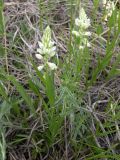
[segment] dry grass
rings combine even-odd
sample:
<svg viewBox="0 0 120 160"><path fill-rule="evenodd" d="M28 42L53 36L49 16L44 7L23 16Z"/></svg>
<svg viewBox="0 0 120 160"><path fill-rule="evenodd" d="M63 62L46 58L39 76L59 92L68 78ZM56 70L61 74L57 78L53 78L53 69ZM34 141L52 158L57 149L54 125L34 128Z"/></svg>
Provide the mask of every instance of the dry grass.
<svg viewBox="0 0 120 160"><path fill-rule="evenodd" d="M31 0L22 0L8 1L6 0L5 3L4 14L6 18L6 44L7 58L0 58L0 65L5 66L8 73L14 75L17 79L26 89L28 93L34 97L36 96L29 91L28 84L29 76L27 73L28 70L33 71L32 65L30 64L29 57L34 58L36 63L38 63L34 56L36 52L38 40L41 38L42 32L43 27L48 23L54 30L53 37L58 47L58 56L63 60L67 52L67 43L66 43L69 38L70 17L69 8L69 4L66 8L65 2L57 2L51 1L50 6L51 4L51 9L45 8L47 12L40 10L37 1ZM44 110L39 107L36 109L36 113L40 116L34 117L30 116L26 114L27 119L24 125L26 124L26 126L22 126L21 120L13 116L10 121L14 121L13 123L8 124L6 135L7 145L7 159L10 160L65 160L72 160L77 159L74 157L79 157L79 160L83 160L91 153L89 147L81 151L77 148L77 156L76 152L70 144L69 140L70 132L70 125L68 120L66 118L63 128L61 128L61 136L57 142L49 149L45 141L44 137L41 137L40 133L44 132L46 128L45 122L43 118L45 114ZM120 105L120 75L106 82L105 78L111 66L114 61L115 57L112 58L110 66L103 72L99 76L96 84L89 88L86 93L84 97L83 103L87 106L86 111L92 115L92 124L90 127L91 132L93 133L94 137L96 143L99 148L108 148L112 150L113 153L119 152L119 148L115 150L113 148L111 149L111 144L118 146L118 140L120 140L120 135L119 131L111 134L111 135L100 136L96 137L96 134L97 122L100 126L99 130L103 132L102 133L106 132L104 126L108 120L109 123L111 117L109 113L112 112L112 108L107 108L111 102ZM94 36L91 40L95 42L91 50L93 51L92 60L91 60L93 65L91 66L90 71L95 67L97 63L96 58L96 54L100 52L100 56L104 56L105 52L104 45L101 50L99 37ZM16 88L8 83L8 90L10 95L17 95ZM91 0L87 7L88 14L92 16L92 3ZM102 41L106 41L107 38L106 35L108 29L104 23L104 35ZM115 52L119 54L120 49L118 45ZM23 104L21 112L24 112L25 105ZM47 8L48 1L43 1ZM120 125L116 123L112 127L117 127ZM87 2L83 2L83 6L86 6ZM101 16L101 12L99 12L97 17ZM94 32L95 28L91 28L91 31ZM40 20L42 20L43 26L41 26ZM47 147L49 151L44 151ZM21 139L17 136L21 135ZM85 84L80 84L83 85L83 89ZM21 142L19 144L19 138ZM36 151L36 150L38 150L38 155ZM99 18L96 20L99 21ZM46 17L48 18L46 21ZM41 151L39 150L44 149Z"/></svg>

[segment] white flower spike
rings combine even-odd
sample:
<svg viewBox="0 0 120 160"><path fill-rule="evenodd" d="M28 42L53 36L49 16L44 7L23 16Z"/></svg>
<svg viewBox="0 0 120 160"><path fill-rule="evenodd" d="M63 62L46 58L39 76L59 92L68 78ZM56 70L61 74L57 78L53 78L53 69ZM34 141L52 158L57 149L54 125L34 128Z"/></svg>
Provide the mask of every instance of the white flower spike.
<svg viewBox="0 0 120 160"><path fill-rule="evenodd" d="M39 48L37 50L38 54L36 54L36 58L40 60L42 60L43 64L38 67L39 72L40 71L44 69L42 68L46 68L46 66L48 66L50 70L56 70L57 68L57 66L53 63L49 62L49 61L51 58L52 57L56 54L56 46L54 46L55 42L52 40L51 35L51 30L49 26L48 25L44 31L43 36L41 40L41 42L38 42Z"/></svg>
<svg viewBox="0 0 120 160"><path fill-rule="evenodd" d="M80 26L85 29L87 29L90 25L90 20L87 16L84 9L82 8L81 7L79 14L79 18L76 18L75 22L76 26Z"/></svg>
<svg viewBox="0 0 120 160"><path fill-rule="evenodd" d="M107 0L109 1L103 0L102 3L102 4L105 9L105 15L104 20L107 21L108 21L108 17L110 17L115 9L115 5L113 1Z"/></svg>
<svg viewBox="0 0 120 160"><path fill-rule="evenodd" d="M75 19L76 30L75 28L72 32L72 33L75 37L80 39L79 49L83 50L85 47L85 46L90 47L90 44L88 42L88 37L91 36L91 32L86 31L87 29L90 25L90 20L87 16L84 9L82 8L81 8L79 13L79 17Z"/></svg>

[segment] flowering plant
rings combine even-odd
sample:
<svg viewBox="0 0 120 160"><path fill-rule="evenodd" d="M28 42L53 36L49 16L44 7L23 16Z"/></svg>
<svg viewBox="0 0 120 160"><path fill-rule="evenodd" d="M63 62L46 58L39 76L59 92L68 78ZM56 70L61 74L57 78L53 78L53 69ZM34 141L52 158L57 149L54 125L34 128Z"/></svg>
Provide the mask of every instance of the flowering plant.
<svg viewBox="0 0 120 160"><path fill-rule="evenodd" d="M107 21L108 19L108 17L110 17L115 9L115 5L114 2L109 0L110 1L103 0L102 2L103 6L105 9L105 15L104 20Z"/></svg>
<svg viewBox="0 0 120 160"><path fill-rule="evenodd" d="M38 70L40 70L40 71L44 68L48 68L48 66L50 70L54 70L58 68L57 67L56 64L49 62L52 56L53 57L56 53L56 46L54 46L55 43L54 42L51 38L51 30L49 26L48 25L44 31L43 36L41 40L41 42L38 42L39 48L37 50L38 53L36 54L36 58L42 61L42 65L38 66Z"/></svg>
<svg viewBox="0 0 120 160"><path fill-rule="evenodd" d="M79 18L76 18L75 21L76 29L73 30L72 33L74 35L78 38L80 38L79 50L80 49L84 49L85 46L90 47L90 45L88 41L88 38L86 37L91 36L91 33L87 31L86 31L90 25L90 20L87 16L84 9L82 8L81 7L79 14Z"/></svg>

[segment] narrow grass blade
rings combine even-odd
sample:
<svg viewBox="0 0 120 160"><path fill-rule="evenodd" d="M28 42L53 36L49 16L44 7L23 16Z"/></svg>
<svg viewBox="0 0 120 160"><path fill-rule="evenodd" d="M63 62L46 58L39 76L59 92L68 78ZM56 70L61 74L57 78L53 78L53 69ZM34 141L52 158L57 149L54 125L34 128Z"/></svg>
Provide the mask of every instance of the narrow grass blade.
<svg viewBox="0 0 120 160"><path fill-rule="evenodd" d="M14 76L8 76L8 80L10 80L16 88L17 90L25 101L28 106L29 106L32 112L34 111L34 108L31 97L28 95L22 85L18 82Z"/></svg>

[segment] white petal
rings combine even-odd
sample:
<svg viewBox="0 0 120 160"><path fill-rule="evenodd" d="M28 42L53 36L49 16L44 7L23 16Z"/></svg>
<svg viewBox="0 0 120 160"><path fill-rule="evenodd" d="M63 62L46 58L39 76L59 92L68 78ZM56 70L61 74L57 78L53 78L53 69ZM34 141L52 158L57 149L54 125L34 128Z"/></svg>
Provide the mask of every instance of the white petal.
<svg viewBox="0 0 120 160"><path fill-rule="evenodd" d="M44 44L43 46L42 42L39 41L38 44L40 48L43 48Z"/></svg>
<svg viewBox="0 0 120 160"><path fill-rule="evenodd" d="M49 58L53 57L53 56L57 53L53 51L49 54Z"/></svg>
<svg viewBox="0 0 120 160"><path fill-rule="evenodd" d="M37 51L39 53L42 55L44 55L45 54L44 49L45 48L42 49L38 48Z"/></svg>
<svg viewBox="0 0 120 160"><path fill-rule="evenodd" d="M38 48L37 51L39 53L41 53L41 49Z"/></svg>
<svg viewBox="0 0 120 160"><path fill-rule="evenodd" d="M103 5L106 5L107 1L106 3L106 0L104 0L102 1Z"/></svg>
<svg viewBox="0 0 120 160"><path fill-rule="evenodd" d="M84 46L79 46L79 49L84 49Z"/></svg>
<svg viewBox="0 0 120 160"><path fill-rule="evenodd" d="M38 70L41 71L44 67L44 65L40 65L42 66L38 66Z"/></svg>
<svg viewBox="0 0 120 160"><path fill-rule="evenodd" d="M76 18L75 21L76 26L80 26L80 22L79 18Z"/></svg>
<svg viewBox="0 0 120 160"><path fill-rule="evenodd" d="M50 51L50 49L46 48L44 48L43 51L43 53L49 55Z"/></svg>
<svg viewBox="0 0 120 160"><path fill-rule="evenodd" d="M80 36L79 32L74 30L73 29L72 34L78 37Z"/></svg>
<svg viewBox="0 0 120 160"><path fill-rule="evenodd" d="M56 46L54 46L53 48L52 46L52 51L55 51L56 50Z"/></svg>
<svg viewBox="0 0 120 160"><path fill-rule="evenodd" d="M90 47L91 46L89 42L87 42L87 47Z"/></svg>
<svg viewBox="0 0 120 160"><path fill-rule="evenodd" d="M56 47L52 47L49 52L49 56L52 57L56 54L55 49L56 51Z"/></svg>
<svg viewBox="0 0 120 160"><path fill-rule="evenodd" d="M35 54L36 58L42 60L40 59L44 59L42 58L44 57L39 54Z"/></svg>
<svg viewBox="0 0 120 160"><path fill-rule="evenodd" d="M51 70L56 70L57 68L56 64L48 62L47 63Z"/></svg>
<svg viewBox="0 0 120 160"><path fill-rule="evenodd" d="M52 46L56 43L54 41L50 41L50 46Z"/></svg>
<svg viewBox="0 0 120 160"><path fill-rule="evenodd" d="M91 36L91 32L85 32L84 35L87 36Z"/></svg>
<svg viewBox="0 0 120 160"><path fill-rule="evenodd" d="M87 29L90 25L90 21L88 20L81 24L81 26L85 29Z"/></svg>

